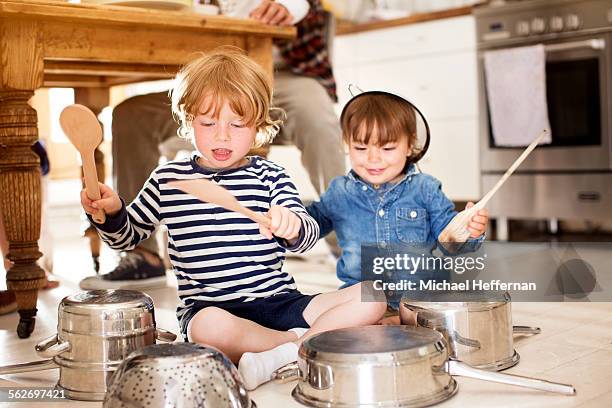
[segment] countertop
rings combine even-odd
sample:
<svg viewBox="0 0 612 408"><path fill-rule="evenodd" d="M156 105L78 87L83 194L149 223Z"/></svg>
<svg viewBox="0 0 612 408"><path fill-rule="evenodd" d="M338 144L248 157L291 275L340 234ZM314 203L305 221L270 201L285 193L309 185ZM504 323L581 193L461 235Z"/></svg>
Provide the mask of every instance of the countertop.
<svg viewBox="0 0 612 408"><path fill-rule="evenodd" d="M352 34L369 31L407 25L448 18L462 16L471 14L474 6L462 7L426 13L420 13L401 18L385 20L380 20L363 23L355 23L344 20L338 20L336 23L336 35L341 35Z"/></svg>

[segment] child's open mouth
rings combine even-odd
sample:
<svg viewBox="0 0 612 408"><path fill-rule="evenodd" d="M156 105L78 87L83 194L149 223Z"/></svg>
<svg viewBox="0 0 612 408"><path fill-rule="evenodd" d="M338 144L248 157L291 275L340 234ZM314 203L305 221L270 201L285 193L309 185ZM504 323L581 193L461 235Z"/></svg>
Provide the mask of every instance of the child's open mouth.
<svg viewBox="0 0 612 408"><path fill-rule="evenodd" d="M232 151L228 149L220 148L218 149L213 149L212 151L214 159L218 161L223 161L227 160L231 157Z"/></svg>

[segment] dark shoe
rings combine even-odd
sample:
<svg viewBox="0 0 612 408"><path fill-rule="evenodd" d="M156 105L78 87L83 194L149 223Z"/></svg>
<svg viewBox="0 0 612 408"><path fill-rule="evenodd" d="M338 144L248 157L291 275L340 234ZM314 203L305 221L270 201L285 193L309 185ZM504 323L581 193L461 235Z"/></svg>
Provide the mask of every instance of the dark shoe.
<svg viewBox="0 0 612 408"><path fill-rule="evenodd" d="M159 265L153 265L147 262L143 255L137 251L128 251L122 253L119 263L115 269L107 274L88 277L82 280L79 285L81 289L88 290L111 289L148 289L164 287L167 285L165 269L163 263L160 259Z"/></svg>
<svg viewBox="0 0 612 408"><path fill-rule="evenodd" d="M2 290L0 293L0 315L8 314L17 310L17 305L15 296L12 291Z"/></svg>

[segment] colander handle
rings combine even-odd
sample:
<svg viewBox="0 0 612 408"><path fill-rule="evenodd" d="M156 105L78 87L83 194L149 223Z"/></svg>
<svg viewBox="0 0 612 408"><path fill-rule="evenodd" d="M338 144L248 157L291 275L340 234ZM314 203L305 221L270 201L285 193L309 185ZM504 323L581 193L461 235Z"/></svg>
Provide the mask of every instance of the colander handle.
<svg viewBox="0 0 612 408"><path fill-rule="evenodd" d="M281 383L279 384L290 382L299 379L299 375L300 371L297 362L293 362L286 365L282 367L277 370L272 374L272 378L275 383Z"/></svg>
<svg viewBox="0 0 612 408"><path fill-rule="evenodd" d="M155 334L156 340L158 340L164 342L171 343L175 341L177 337L175 334L171 332L164 329L158 328L156 328Z"/></svg>
<svg viewBox="0 0 612 408"><path fill-rule="evenodd" d="M519 326L513 326L513 334L516 335L531 335L540 334L542 330L538 327L523 326L517 325Z"/></svg>
<svg viewBox="0 0 612 408"><path fill-rule="evenodd" d="M35 349L38 355L45 358L51 358L56 356L71 349L71 344L67 341L59 343L57 333L43 340L36 345Z"/></svg>

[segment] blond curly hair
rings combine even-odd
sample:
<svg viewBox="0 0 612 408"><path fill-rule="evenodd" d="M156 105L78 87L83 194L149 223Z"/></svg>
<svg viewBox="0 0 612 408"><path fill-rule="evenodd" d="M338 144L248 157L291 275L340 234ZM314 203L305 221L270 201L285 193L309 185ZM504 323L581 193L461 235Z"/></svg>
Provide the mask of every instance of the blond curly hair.
<svg viewBox="0 0 612 408"><path fill-rule="evenodd" d="M279 110L281 117L285 114L281 109L270 107L273 93L271 83L266 73L261 66L247 56L238 48L225 46L203 54L183 66L176 76L170 93L172 112L179 125L178 136L193 141L193 131L192 122L198 114L210 114L217 116L224 102L228 102L232 111L244 118L245 124L250 127L254 126L257 131L254 147L260 147L270 143L279 131L283 120L273 120L269 114L273 110ZM208 96L212 102L205 112L200 112L202 102Z"/></svg>

